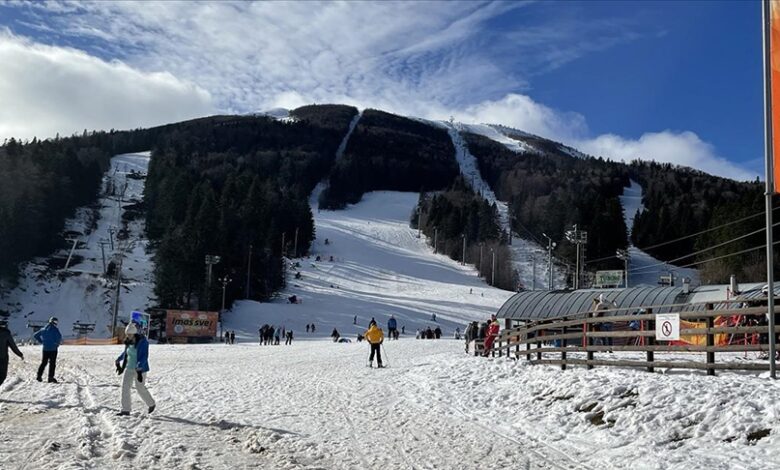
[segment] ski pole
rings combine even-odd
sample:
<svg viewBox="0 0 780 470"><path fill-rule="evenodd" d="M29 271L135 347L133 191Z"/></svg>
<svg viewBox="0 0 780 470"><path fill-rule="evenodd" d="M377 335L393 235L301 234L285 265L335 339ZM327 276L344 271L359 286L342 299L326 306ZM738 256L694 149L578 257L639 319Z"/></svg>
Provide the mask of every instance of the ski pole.
<svg viewBox="0 0 780 470"><path fill-rule="evenodd" d="M383 343L380 343L381 351L382 349L382 354L384 355L384 359L385 367L387 367L390 365L389 362L388 355L387 357L386 351L383 345Z"/></svg>

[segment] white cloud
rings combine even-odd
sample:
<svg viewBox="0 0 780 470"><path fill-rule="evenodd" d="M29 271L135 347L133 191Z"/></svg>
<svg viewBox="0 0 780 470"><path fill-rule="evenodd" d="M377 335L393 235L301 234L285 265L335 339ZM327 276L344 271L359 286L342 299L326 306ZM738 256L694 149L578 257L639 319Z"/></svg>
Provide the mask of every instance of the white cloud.
<svg viewBox="0 0 780 470"><path fill-rule="evenodd" d="M504 124L575 146L586 152L614 159L629 160L637 157L675 163L734 178L747 179L750 175L718 155L713 147L691 132L655 132L633 139L611 135L591 136L583 115L550 108L524 94L529 89L527 79L591 53L639 38L641 25L615 20L587 20L559 14L548 15L528 25L517 13L518 25L498 27L487 26L491 21L527 4L523 2L88 2L84 3L54 2L28 4L26 22L55 44L74 43L92 55L71 49L45 46L0 34L0 136L63 133L89 128L144 126L219 111L241 113L313 103L344 103L421 117ZM93 56L120 58L124 62L106 62Z"/></svg>
<svg viewBox="0 0 780 470"><path fill-rule="evenodd" d="M0 30L0 104L0 140L11 137L27 139L36 136L40 138L52 137L57 134L67 135L87 129L131 128L161 124L209 114L214 111L209 93L198 87L178 79L169 73L144 73L118 61L107 62L74 49L40 45Z"/></svg>
<svg viewBox="0 0 780 470"><path fill-rule="evenodd" d="M597 156L603 156L618 160L629 161L634 159L651 160L686 166L701 170L716 175L738 180L753 180L757 176L719 156L712 145L702 140L694 133L689 131L677 132L666 130L659 132L644 133L638 140L627 139L613 134L602 135L595 138L580 141L573 143L576 147L584 152Z"/></svg>
<svg viewBox="0 0 780 470"><path fill-rule="evenodd" d="M558 111L535 101L528 96L517 94L507 94L504 98L497 100L489 100L467 107L462 111L454 111L453 116L457 120L469 123L496 123L520 129L524 131L560 141L571 141L587 134L587 125L584 117L576 113Z"/></svg>
<svg viewBox="0 0 780 470"><path fill-rule="evenodd" d="M739 180L752 180L757 176L719 156L712 145L702 140L695 133L688 131L676 132L669 130L645 133L636 140L610 134L591 136L585 118L577 113L559 111L537 102L528 96L516 94L509 94L499 100L487 100L459 111L439 110L429 117L437 119L448 119L447 111L457 120L468 123L498 123L567 144L593 156L600 156L614 160L629 162L634 159L651 160L691 167L716 175Z"/></svg>

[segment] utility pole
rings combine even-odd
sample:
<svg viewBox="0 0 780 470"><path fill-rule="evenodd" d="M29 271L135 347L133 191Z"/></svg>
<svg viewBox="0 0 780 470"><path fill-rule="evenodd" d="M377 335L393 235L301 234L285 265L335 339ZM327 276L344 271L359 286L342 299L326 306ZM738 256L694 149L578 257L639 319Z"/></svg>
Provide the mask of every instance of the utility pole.
<svg viewBox="0 0 780 470"><path fill-rule="evenodd" d="M298 243L298 237L299 229L300 228L296 227L294 235L294 252L293 257L297 257L298 255L297 247Z"/></svg>
<svg viewBox="0 0 780 470"><path fill-rule="evenodd" d="M205 255L205 263L207 267L207 275L206 310L209 311L211 310L210 300L211 296L211 291L212 267L214 264L218 264L221 260L221 256L211 255Z"/></svg>
<svg viewBox="0 0 780 470"><path fill-rule="evenodd" d="M105 251L105 245L109 243L109 242L102 238L99 242L101 249L102 258L103 272L105 275L107 268L106 264Z"/></svg>
<svg viewBox="0 0 780 470"><path fill-rule="evenodd" d="M419 205L417 209L418 213L418 231L417 238L421 238L421 231L423 223L423 212L420 207Z"/></svg>
<svg viewBox="0 0 780 470"><path fill-rule="evenodd" d="M115 251L114 250L113 236L116 231L116 228L112 226L108 228L110 244L111 251Z"/></svg>
<svg viewBox="0 0 780 470"><path fill-rule="evenodd" d="M222 283L222 305L219 316L220 322L220 338L224 337L223 336L223 323L222 316L224 313L225 308L226 292L226 285L232 281L227 275L218 280Z"/></svg>
<svg viewBox="0 0 780 470"><path fill-rule="evenodd" d="M434 230L434 254L436 254L438 253L437 248L438 248L437 244L437 240L438 230L436 227Z"/></svg>
<svg viewBox="0 0 780 470"><path fill-rule="evenodd" d="M111 329L112 337L114 337L117 323L121 288L121 274L123 262L123 257L120 252L118 267L117 265L116 280L116 289L113 309L112 320L112 327Z"/></svg>
<svg viewBox="0 0 780 470"><path fill-rule="evenodd" d="M495 250L491 247L492 261L491 282L491 286L495 286L495 279L496 261L496 257Z"/></svg>
<svg viewBox="0 0 780 470"><path fill-rule="evenodd" d="M618 258L624 261L625 288L629 288L629 278L628 280L629 272L629 254L628 250L619 249L615 252Z"/></svg>
<svg viewBox="0 0 780 470"><path fill-rule="evenodd" d="M545 233L541 234L548 240L548 277L549 275L548 282L548 290L553 290L553 281L552 258L552 251L556 246L556 245L549 236Z"/></svg>
<svg viewBox="0 0 780 470"><path fill-rule="evenodd" d="M251 263L252 249L253 247L251 243L249 246L248 260L247 265L247 271L246 284L245 295L246 299L250 299L250 290L251 268Z"/></svg>
<svg viewBox="0 0 780 470"><path fill-rule="evenodd" d="M571 230L566 232L566 237L568 241L576 245L576 269L574 279L574 288L575 290L580 288L580 283L581 271L584 263L582 262L584 258L584 248L581 248L582 245L587 243L587 231L578 230L576 223Z"/></svg>
<svg viewBox="0 0 780 470"><path fill-rule="evenodd" d="M465 267L466 259L466 235L464 234L462 234L463 243L462 254L462 265L464 265Z"/></svg>
<svg viewBox="0 0 780 470"><path fill-rule="evenodd" d="M774 159L780 149L774 148L774 141L778 136L773 135L773 112L778 110L773 108L773 102L777 101L778 97L772 96L773 88L777 83L772 83L772 76L775 75L772 56L775 52L772 46L774 31L773 9L776 5L766 2L762 2L763 48L764 95L765 153L766 166L765 183L766 233L767 291L769 358L769 368L770 378L776 379L776 338L775 323L776 317L774 309L775 305L774 270L773 217L773 194L780 190L780 182L774 181L775 176Z"/></svg>
<svg viewBox="0 0 780 470"><path fill-rule="evenodd" d="M532 254L532 291L536 291L536 258L534 254Z"/></svg>

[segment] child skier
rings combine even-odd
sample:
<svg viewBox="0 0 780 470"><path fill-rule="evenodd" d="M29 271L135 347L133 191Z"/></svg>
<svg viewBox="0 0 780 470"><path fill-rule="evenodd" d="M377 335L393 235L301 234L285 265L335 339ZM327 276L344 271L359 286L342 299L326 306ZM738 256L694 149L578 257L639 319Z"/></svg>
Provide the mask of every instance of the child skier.
<svg viewBox="0 0 780 470"><path fill-rule="evenodd" d="M131 409L131 401L130 388L134 385L139 395L147 406L149 414L154 411L156 404L146 387L146 376L149 369L148 358L149 346L146 337L138 331L136 324L132 322L127 325L125 332L125 348L115 362L118 376L123 374L121 397L121 411L117 414L121 416L129 416Z"/></svg>

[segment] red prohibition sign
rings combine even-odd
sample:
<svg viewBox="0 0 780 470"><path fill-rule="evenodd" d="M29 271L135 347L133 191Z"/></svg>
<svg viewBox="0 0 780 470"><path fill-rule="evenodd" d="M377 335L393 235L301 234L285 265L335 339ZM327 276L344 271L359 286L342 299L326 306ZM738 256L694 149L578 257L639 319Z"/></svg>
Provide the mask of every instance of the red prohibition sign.
<svg viewBox="0 0 780 470"><path fill-rule="evenodd" d="M664 321L662 324L662 332L664 336L671 336L672 332L672 325L670 321Z"/></svg>

